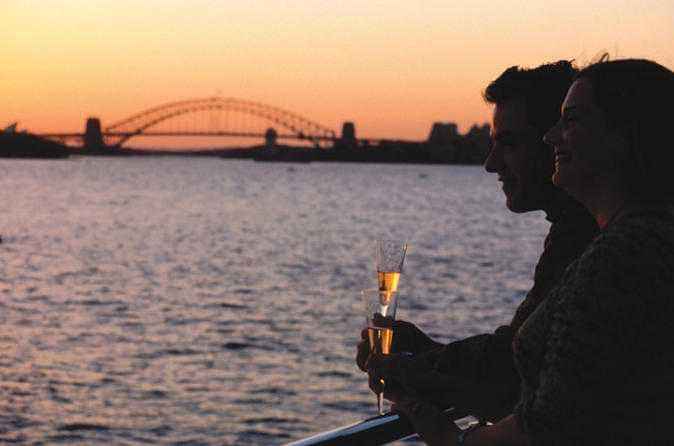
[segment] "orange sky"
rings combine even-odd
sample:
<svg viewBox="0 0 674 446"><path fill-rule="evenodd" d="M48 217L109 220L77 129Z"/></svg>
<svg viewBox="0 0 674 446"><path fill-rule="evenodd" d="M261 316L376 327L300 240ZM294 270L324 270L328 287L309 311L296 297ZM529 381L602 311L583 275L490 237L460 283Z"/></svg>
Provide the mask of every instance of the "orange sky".
<svg viewBox="0 0 674 446"><path fill-rule="evenodd" d="M530 66L563 58L573 58L585 63L604 50L618 57L647 57L674 68L674 3L670 0L571 0L550 2L526 0L423 1L289 0L147 0L4 0L1 5L0 54L3 62L0 74L0 127L19 120L19 128L35 131L81 131L86 117L94 114L109 124L141 110L169 101L218 95L253 100L288 109L338 130L344 120L356 121L358 136L416 139L425 139L433 121L456 121L462 131L475 122L488 121L490 111L479 95L486 84L513 63Z"/></svg>

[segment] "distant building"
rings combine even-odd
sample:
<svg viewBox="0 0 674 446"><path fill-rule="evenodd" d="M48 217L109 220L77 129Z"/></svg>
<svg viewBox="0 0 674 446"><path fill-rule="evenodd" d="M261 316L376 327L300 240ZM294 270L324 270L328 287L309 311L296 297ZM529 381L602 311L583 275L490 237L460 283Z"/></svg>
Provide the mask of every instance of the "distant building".
<svg viewBox="0 0 674 446"><path fill-rule="evenodd" d="M428 143L432 145L436 145L443 146L448 145L452 143L459 137L457 125L454 123L449 122L447 123L437 122L433 124L430 134L428 138Z"/></svg>
<svg viewBox="0 0 674 446"><path fill-rule="evenodd" d="M483 163L488 154L490 143L490 138L491 128L489 124L483 124L483 126L473 125L465 136L471 147L471 152L468 154L467 161L475 163Z"/></svg>
<svg viewBox="0 0 674 446"><path fill-rule="evenodd" d="M71 153L69 149L63 145L25 132L0 132L0 157L17 158L61 158L68 157Z"/></svg>
<svg viewBox="0 0 674 446"><path fill-rule="evenodd" d="M16 121L5 128L2 132L2 133L7 134L12 134L16 133L16 131L18 123Z"/></svg>

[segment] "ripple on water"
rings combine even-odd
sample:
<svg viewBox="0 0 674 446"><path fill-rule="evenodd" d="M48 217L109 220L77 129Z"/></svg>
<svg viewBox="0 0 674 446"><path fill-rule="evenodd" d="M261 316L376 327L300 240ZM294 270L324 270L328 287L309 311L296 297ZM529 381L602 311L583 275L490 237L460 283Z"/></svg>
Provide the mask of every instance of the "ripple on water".
<svg viewBox="0 0 674 446"><path fill-rule="evenodd" d="M224 344L223 344L222 348L226 350L233 350L235 351L249 349L247 348L253 347L251 344L239 342L228 342Z"/></svg>
<svg viewBox="0 0 674 446"><path fill-rule="evenodd" d="M351 378L353 374L334 370L330 370L328 371L323 371L316 373L316 376L328 378Z"/></svg>
<svg viewBox="0 0 674 446"><path fill-rule="evenodd" d="M64 305L78 305L88 307L99 307L116 306L124 308L129 308L126 302L119 300L107 300L95 298L86 298L81 300L67 300Z"/></svg>
<svg viewBox="0 0 674 446"><path fill-rule="evenodd" d="M192 325L211 322L207 319L193 318L166 318L166 324L170 326L175 326Z"/></svg>
<svg viewBox="0 0 674 446"><path fill-rule="evenodd" d="M81 423L70 423L57 426L55 430L62 431L72 432L77 431L85 431L106 432L110 430L110 427L105 425L89 423L79 422Z"/></svg>
<svg viewBox="0 0 674 446"><path fill-rule="evenodd" d="M242 310L248 309L248 306L242 304L230 303L222 303L218 304L214 304L214 307L215 306L227 309Z"/></svg>
<svg viewBox="0 0 674 446"><path fill-rule="evenodd" d="M171 397L168 391L160 390L154 389L156 390L149 390L141 392L138 396L138 399L145 400L163 400Z"/></svg>
<svg viewBox="0 0 674 446"><path fill-rule="evenodd" d="M363 407L363 403L359 401L334 401L330 402L324 402L322 406L346 413L356 413L360 411Z"/></svg>
<svg viewBox="0 0 674 446"><path fill-rule="evenodd" d="M265 387L263 388L254 389L249 393L254 394L265 394L277 396L294 396L298 393L293 389L277 387Z"/></svg>
<svg viewBox="0 0 674 446"><path fill-rule="evenodd" d="M300 418L292 417L277 417L271 416L269 417L256 417L246 418L242 420L243 423L251 425L252 424L265 424L278 425L291 424L302 423L302 420Z"/></svg>
<svg viewBox="0 0 674 446"><path fill-rule="evenodd" d="M277 444L279 440L292 438L290 434L286 432L267 429L268 430L246 429L240 432L237 438L237 444L242 444L246 443L251 444Z"/></svg>
<svg viewBox="0 0 674 446"><path fill-rule="evenodd" d="M195 350L188 348L181 349L177 348L168 348L149 352L140 352L135 355L136 358L146 360L150 360L167 357L171 357L192 356L202 354L202 351Z"/></svg>

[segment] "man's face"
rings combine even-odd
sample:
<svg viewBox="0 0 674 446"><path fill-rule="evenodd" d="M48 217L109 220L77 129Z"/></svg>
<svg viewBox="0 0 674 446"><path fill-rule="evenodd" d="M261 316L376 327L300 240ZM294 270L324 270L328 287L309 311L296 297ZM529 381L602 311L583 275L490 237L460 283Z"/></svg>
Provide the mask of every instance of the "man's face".
<svg viewBox="0 0 674 446"><path fill-rule="evenodd" d="M535 128L527 122L526 105L523 100L516 99L497 104L494 110L491 135L492 147L484 165L485 169L489 172L498 174L498 178L503 184L502 188L506 198L506 205L511 211L519 213L543 209L550 197L552 166L551 151L545 147Z"/></svg>

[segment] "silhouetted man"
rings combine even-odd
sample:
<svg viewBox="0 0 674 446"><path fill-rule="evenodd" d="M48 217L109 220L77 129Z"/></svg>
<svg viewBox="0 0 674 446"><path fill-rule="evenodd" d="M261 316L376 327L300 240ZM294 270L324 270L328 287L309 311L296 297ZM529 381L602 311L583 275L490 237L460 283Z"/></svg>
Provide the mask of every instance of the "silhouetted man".
<svg viewBox="0 0 674 446"><path fill-rule="evenodd" d="M380 378L386 379L386 396L394 401L403 396L423 399L442 407L457 406L487 420L497 420L511 412L519 397L520 379L513 364L511 343L514 334L545 297L567 267L584 249L597 233L598 229L590 214L566 194L552 185L553 155L551 148L543 143L542 136L558 120L562 101L577 71L567 60L530 69L509 68L487 87L484 94L485 100L494 105L491 140L492 146L484 165L486 171L497 174L506 198L506 206L515 213L543 210L552 224L535 271L533 287L519 306L510 324L497 328L494 333L474 336L445 345L433 341L413 324L402 321L394 322L394 349L397 353L384 357L370 357L366 333L358 347L357 362L360 368L370 374L370 387L375 391L380 390Z"/></svg>

